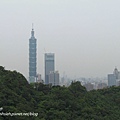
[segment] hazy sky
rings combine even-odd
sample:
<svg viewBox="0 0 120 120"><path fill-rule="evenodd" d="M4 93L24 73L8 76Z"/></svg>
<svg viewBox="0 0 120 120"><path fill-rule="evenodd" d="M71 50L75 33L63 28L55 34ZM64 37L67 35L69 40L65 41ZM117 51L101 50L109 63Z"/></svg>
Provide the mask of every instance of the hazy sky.
<svg viewBox="0 0 120 120"><path fill-rule="evenodd" d="M97 77L107 76L108 73L112 73L115 66L120 70L120 0L0 0L0 65L5 66L5 69L16 70L20 72L28 78L29 56L29 40L31 33L32 23L34 23L35 36L37 39L37 71L42 74L42 77L44 77L44 55L45 51L48 52L55 53L56 71L57 69L62 77L64 71L69 77L83 77L81 76L90 77Z"/></svg>

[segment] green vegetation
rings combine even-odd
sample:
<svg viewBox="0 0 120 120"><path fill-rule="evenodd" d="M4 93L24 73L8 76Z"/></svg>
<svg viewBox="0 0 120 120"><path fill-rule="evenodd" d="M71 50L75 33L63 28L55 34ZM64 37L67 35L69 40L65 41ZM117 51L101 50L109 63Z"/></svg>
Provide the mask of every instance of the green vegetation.
<svg viewBox="0 0 120 120"><path fill-rule="evenodd" d="M53 87L41 84L29 84L23 75L15 71L9 71L4 69L4 67L0 66L0 107L3 107L3 109L0 113L27 113L31 112L38 113L38 117L32 116L9 116L0 116L0 120L119 120L120 118L120 87L112 87L100 90L94 90L87 92L85 88L86 87L81 86L80 82L72 82L70 86L69 87L65 87L55 86Z"/></svg>

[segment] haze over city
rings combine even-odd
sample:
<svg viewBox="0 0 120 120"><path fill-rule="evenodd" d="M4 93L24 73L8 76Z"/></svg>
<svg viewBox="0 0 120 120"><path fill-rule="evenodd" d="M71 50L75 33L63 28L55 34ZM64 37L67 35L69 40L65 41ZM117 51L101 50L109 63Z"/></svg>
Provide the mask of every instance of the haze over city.
<svg viewBox="0 0 120 120"><path fill-rule="evenodd" d="M108 73L112 72L115 66L119 69L120 67L120 6L119 8L120 0L107 0L103 1L89 0L31 0L19 0L21 1L13 0L0 0L0 13L1 17L0 22L0 44L0 65L5 66L6 69L15 70L20 72L26 77L28 77L29 59L29 39L31 35L32 23L34 23L35 36L37 40L37 72L42 74L44 78L44 53L46 52L55 53L55 58L56 70L59 70L60 75L63 75L64 71L69 77L83 77L81 76L89 77L93 76L94 77L106 77Z"/></svg>

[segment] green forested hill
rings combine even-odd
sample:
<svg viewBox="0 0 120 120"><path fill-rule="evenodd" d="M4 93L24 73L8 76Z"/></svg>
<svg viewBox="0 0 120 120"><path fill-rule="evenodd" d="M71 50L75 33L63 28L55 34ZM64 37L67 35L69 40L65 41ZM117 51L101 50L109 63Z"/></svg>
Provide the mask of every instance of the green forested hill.
<svg viewBox="0 0 120 120"><path fill-rule="evenodd" d="M114 87L108 88L101 90L95 90L87 92L85 88L86 87L81 86L80 82L72 82L70 86L68 87L59 87L61 86L51 87L46 85L40 84L29 84L23 75L15 71L11 71L5 70L1 65L0 67L0 109L2 106L3 110L0 111L0 114L5 113L38 113L38 117L31 115L32 116L22 115L8 116L2 115L0 116L0 120L119 120L120 118L120 87Z"/></svg>

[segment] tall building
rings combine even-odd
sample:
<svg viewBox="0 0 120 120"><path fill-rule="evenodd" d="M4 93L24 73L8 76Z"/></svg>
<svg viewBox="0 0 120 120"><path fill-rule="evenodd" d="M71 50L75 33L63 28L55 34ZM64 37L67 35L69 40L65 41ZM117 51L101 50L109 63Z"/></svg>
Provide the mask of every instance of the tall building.
<svg viewBox="0 0 120 120"><path fill-rule="evenodd" d="M114 74L116 79L119 79L119 75L120 73L116 67L115 68L113 72L113 74Z"/></svg>
<svg viewBox="0 0 120 120"><path fill-rule="evenodd" d="M44 83L41 77L41 74L37 74L36 78L36 82L39 83Z"/></svg>
<svg viewBox="0 0 120 120"><path fill-rule="evenodd" d="M53 72L55 71L50 71L49 76L49 84L52 84L50 85L55 86L59 85L59 72L57 71Z"/></svg>
<svg viewBox="0 0 120 120"><path fill-rule="evenodd" d="M56 71L54 73L54 84L55 86L59 85L59 73L60 72Z"/></svg>
<svg viewBox="0 0 120 120"><path fill-rule="evenodd" d="M54 61L55 63L54 58L54 53L45 53L45 84L49 84L49 77L50 71L54 71L55 68Z"/></svg>
<svg viewBox="0 0 120 120"><path fill-rule="evenodd" d="M36 63L37 65L36 60L36 42L37 40L34 36L34 29L32 29L31 34L31 38L29 40L29 82L32 83L30 82L35 82L36 78Z"/></svg>
<svg viewBox="0 0 120 120"><path fill-rule="evenodd" d="M113 74L108 74L108 84L109 88L111 86L116 86L116 76Z"/></svg>
<svg viewBox="0 0 120 120"><path fill-rule="evenodd" d="M115 66L114 72L113 70L113 74L108 74L108 84L109 88L111 86L118 86L119 85L120 77L120 71L118 71L118 70Z"/></svg>

